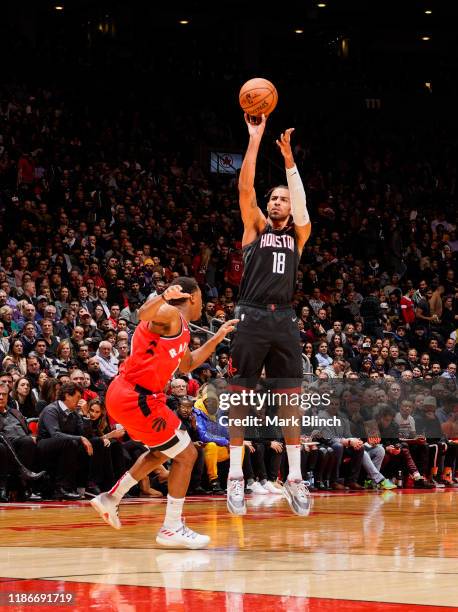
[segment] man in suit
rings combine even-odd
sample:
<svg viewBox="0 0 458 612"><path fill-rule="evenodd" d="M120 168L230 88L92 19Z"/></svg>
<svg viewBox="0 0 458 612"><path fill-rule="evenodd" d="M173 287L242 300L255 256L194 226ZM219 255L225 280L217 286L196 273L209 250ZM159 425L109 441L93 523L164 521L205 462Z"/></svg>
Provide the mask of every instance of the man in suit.
<svg viewBox="0 0 458 612"><path fill-rule="evenodd" d="M19 459L24 466L33 472L37 468L38 458L36 441L32 436L26 420L19 410L12 408L8 408L8 403L9 387L7 383L0 381L0 497L0 502L8 502L8 497L6 487L8 476L16 473L17 469L10 452L6 444L1 438L5 438L13 448Z"/></svg>
<svg viewBox="0 0 458 612"><path fill-rule="evenodd" d="M90 463L89 459L93 454L93 448L91 443L84 435L84 423L81 415L77 412L79 403L84 391L81 385L71 382L63 385L59 392L58 399L44 408L40 415L38 426L38 447L43 464L55 475L55 487L54 498L59 499L74 500L81 499L80 494L74 490L78 487L84 489L88 479Z"/></svg>

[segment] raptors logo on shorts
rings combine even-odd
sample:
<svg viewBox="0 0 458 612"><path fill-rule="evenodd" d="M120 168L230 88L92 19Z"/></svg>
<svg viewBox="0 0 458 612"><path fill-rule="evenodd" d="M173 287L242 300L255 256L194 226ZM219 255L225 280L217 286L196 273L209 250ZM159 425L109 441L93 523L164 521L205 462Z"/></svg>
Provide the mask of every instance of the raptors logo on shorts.
<svg viewBox="0 0 458 612"><path fill-rule="evenodd" d="M121 366L120 373L109 386L106 399L108 413L115 422L122 424L132 439L141 441L159 451L167 449L177 443L176 430L182 428L181 420L166 406L164 389L177 368L187 349L190 337L190 333L186 321L181 317L182 327L180 333L172 337L161 336L150 331L147 322L143 321L137 326L132 341L132 353Z"/></svg>

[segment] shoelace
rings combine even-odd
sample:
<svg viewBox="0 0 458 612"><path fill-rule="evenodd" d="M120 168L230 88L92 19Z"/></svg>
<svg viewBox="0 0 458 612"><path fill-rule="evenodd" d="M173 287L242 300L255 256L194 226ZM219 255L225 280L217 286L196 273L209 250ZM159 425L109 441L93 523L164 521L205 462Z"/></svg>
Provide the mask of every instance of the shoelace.
<svg viewBox="0 0 458 612"><path fill-rule="evenodd" d="M297 490L296 488L297 494L301 499L301 500L305 501L309 498L308 497L309 492L305 483L306 482L301 482L297 483L294 483L297 488Z"/></svg>
<svg viewBox="0 0 458 612"><path fill-rule="evenodd" d="M242 496L243 494L243 488L242 481L237 479L238 480L235 480L231 481L231 486L233 489L233 494L237 496Z"/></svg>
<svg viewBox="0 0 458 612"><path fill-rule="evenodd" d="M184 537L191 538L195 539L197 537L197 533L188 528L185 524L184 519L182 525L176 532L181 533Z"/></svg>

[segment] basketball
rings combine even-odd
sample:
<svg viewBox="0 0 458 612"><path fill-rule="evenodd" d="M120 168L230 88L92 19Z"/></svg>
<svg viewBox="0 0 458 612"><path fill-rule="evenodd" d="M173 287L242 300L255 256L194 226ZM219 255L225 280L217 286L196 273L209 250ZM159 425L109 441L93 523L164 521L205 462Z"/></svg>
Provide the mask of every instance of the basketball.
<svg viewBox="0 0 458 612"><path fill-rule="evenodd" d="M263 114L267 116L272 113L276 106L278 101L278 94L274 85L269 81L263 78L254 78L244 83L240 90L239 97L239 102L242 109L250 116L259 117Z"/></svg>

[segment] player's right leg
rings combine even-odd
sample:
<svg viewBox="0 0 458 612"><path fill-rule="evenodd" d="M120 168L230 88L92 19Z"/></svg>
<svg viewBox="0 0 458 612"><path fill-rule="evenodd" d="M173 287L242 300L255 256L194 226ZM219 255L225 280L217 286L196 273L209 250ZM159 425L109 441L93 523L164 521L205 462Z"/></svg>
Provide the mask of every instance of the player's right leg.
<svg viewBox="0 0 458 612"><path fill-rule="evenodd" d="M300 338L296 314L291 310L279 310L274 313L270 321L271 326L268 330L272 339L272 348L266 358L266 374L276 393L278 414L284 426L282 427L289 467L288 475L283 488L284 495L294 513L300 516L308 516L311 510L312 498L302 476L301 467L301 455L300 430L301 414L299 407L298 396L301 392L302 372L302 364Z"/></svg>
<svg viewBox="0 0 458 612"><path fill-rule="evenodd" d="M124 495L135 485L141 480L147 476L155 469L164 463L169 458L153 450L149 450L139 457L135 463L118 481L109 491L100 494L93 498L90 502L92 506L106 523L116 529L121 529L121 524L119 517L119 505Z"/></svg>

